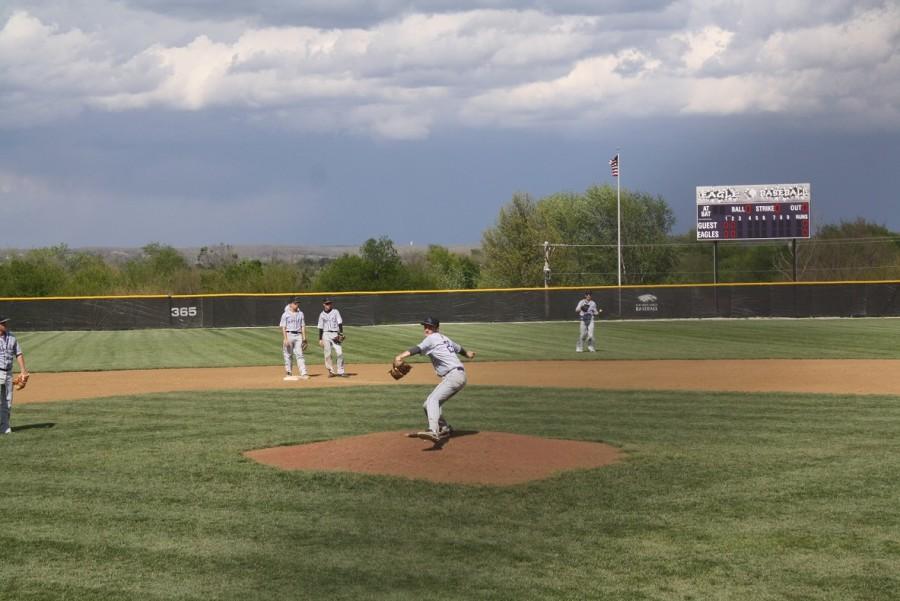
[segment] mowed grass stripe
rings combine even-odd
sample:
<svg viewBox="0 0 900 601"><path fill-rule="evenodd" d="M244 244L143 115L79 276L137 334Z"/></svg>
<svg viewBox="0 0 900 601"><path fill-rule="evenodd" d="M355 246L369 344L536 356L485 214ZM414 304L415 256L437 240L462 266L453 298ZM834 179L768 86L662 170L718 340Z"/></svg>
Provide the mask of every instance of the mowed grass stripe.
<svg viewBox="0 0 900 601"><path fill-rule="evenodd" d="M894 599L900 587L900 511L895 507L900 488L900 399L892 397L525 389L470 386L446 405L447 416L457 427L610 442L628 451L625 462L598 470L578 471L528 485L508 488L448 486L393 478L334 473L283 472L242 458L241 450L421 426L421 402L430 387L410 386L399 392L380 387L293 391L233 391L140 396L16 407L14 436L0 439L7 511L0 541L5 559L0 565L0 599L412 599L440 590L445 599L732 598Z"/></svg>
<svg viewBox="0 0 900 601"><path fill-rule="evenodd" d="M598 353L574 353L578 330L578 323L447 324L441 330L465 347L477 351L479 360L494 361L524 360L673 359L856 359L900 359L900 319L817 319L809 320L736 320L641 322L600 322L596 330ZM196 367L274 366L282 364L280 329L274 328L240 329L152 330L97 332L28 332L20 334L31 371L41 372ZM384 363L421 341L423 334L420 325L347 327L348 339L344 346L347 363ZM309 365L321 365L323 361L316 328L309 328L310 347L305 356Z"/></svg>

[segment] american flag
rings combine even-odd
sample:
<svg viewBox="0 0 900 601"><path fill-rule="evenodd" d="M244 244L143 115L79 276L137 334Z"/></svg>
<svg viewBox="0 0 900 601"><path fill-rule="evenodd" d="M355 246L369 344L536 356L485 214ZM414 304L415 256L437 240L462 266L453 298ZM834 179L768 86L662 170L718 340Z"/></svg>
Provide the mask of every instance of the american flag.
<svg viewBox="0 0 900 601"><path fill-rule="evenodd" d="M614 177L619 177L619 156L618 154L608 161L611 168L613 178Z"/></svg>

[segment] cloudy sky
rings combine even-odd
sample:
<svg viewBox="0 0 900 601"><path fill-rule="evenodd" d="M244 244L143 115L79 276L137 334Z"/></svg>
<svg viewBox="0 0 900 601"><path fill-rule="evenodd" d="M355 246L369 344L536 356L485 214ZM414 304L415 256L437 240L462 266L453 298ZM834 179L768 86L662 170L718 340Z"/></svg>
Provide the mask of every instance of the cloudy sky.
<svg viewBox="0 0 900 601"><path fill-rule="evenodd" d="M399 243L475 244L516 191L537 197L613 182L607 162L619 149L624 187L663 197L675 211L677 234L695 225L694 187L701 185L811 182L814 225L863 218L900 232L900 2L893 0L273 0L0 0L0 207L6 225L0 247L81 246L141 246L152 241L184 247L211 244L355 244L384 234Z"/></svg>

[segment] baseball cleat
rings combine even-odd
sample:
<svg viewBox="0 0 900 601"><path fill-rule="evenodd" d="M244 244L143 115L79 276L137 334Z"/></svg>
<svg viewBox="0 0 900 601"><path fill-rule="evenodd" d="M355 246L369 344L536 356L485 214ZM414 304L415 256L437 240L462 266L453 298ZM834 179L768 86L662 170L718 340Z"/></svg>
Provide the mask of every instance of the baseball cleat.
<svg viewBox="0 0 900 601"><path fill-rule="evenodd" d="M439 433L440 437L448 437L452 436L453 430L452 426L446 422L445 424L441 426Z"/></svg>
<svg viewBox="0 0 900 601"><path fill-rule="evenodd" d="M426 431L421 431L416 433L416 437L425 440L435 443L440 443L444 437L442 437L438 434L430 430Z"/></svg>
<svg viewBox="0 0 900 601"><path fill-rule="evenodd" d="M7 434L11 434L12 433L12 429L10 428L8 428L1 433L5 435Z"/></svg>

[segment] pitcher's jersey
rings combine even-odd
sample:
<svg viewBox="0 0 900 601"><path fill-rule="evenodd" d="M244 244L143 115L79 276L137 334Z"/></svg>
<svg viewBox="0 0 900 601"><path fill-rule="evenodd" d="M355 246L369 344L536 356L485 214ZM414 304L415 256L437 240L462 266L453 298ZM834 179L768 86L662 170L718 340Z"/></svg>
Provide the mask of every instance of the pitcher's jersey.
<svg viewBox="0 0 900 601"><path fill-rule="evenodd" d="M283 313L279 326L288 331L301 332L305 324L305 321L303 312L298 310L296 313L288 310Z"/></svg>
<svg viewBox="0 0 900 601"><path fill-rule="evenodd" d="M418 346L422 354L427 355L430 359L437 375L442 377L452 370L464 367L458 356L458 354L463 348L439 332L434 332L426 337Z"/></svg>
<svg viewBox="0 0 900 601"><path fill-rule="evenodd" d="M339 332L342 324L342 319L340 313L337 309L333 309L329 312L321 311L318 322L318 329L327 332Z"/></svg>

